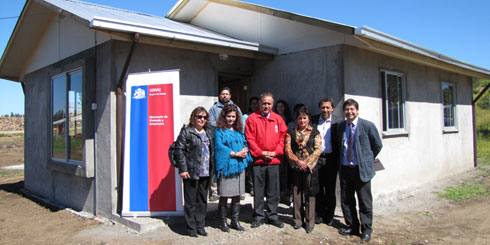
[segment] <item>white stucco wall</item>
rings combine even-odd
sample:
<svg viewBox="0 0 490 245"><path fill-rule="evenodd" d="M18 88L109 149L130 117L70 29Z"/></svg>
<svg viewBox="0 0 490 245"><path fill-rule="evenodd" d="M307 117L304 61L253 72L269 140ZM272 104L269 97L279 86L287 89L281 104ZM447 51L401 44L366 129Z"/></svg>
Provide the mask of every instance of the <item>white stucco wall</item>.
<svg viewBox="0 0 490 245"><path fill-rule="evenodd" d="M380 70L384 69L404 73L406 77L406 101L405 105L406 113L406 131L409 135L401 135L393 137L382 136L383 148L378 156L386 169L377 173L372 182L373 196L386 195L404 189L423 185L429 182L464 171L473 167L473 142L471 102L472 97L471 86L471 78L444 71L426 67L376 54L347 46L345 50L345 99L352 98L359 102L360 117L371 121L377 126L381 136L383 134L382 97ZM457 106L456 110L457 132L449 133L443 131L443 113L441 101L441 90L442 82L450 82L456 85L456 96Z"/></svg>
<svg viewBox="0 0 490 245"><path fill-rule="evenodd" d="M201 106L205 108L205 109L209 111L213 104L219 100L216 96L199 96L181 95L180 98L180 109L181 107L180 116L180 121L181 121L176 127L180 128L184 124L188 125L190 115L193 109L199 106Z"/></svg>
<svg viewBox="0 0 490 245"><path fill-rule="evenodd" d="M111 39L111 36L107 34L98 32L87 28L88 23L82 23L77 21L72 18L64 16L60 17L58 14L46 29L39 43L26 67L25 73L29 73L85 50L94 47L95 43L100 44Z"/></svg>

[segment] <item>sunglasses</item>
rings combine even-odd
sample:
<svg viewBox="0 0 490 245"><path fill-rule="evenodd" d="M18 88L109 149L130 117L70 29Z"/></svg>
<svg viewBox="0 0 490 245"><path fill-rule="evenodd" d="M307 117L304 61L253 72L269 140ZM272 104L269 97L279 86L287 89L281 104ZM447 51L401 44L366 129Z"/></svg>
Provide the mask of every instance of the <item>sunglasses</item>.
<svg viewBox="0 0 490 245"><path fill-rule="evenodd" d="M208 118L208 116L196 115L195 118L200 119L202 119L207 120Z"/></svg>

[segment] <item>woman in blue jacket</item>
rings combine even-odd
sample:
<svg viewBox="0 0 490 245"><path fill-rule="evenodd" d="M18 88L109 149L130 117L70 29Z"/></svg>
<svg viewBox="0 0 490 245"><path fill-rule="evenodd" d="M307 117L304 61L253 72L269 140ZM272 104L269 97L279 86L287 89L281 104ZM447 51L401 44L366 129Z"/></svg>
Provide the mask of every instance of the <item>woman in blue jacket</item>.
<svg viewBox="0 0 490 245"><path fill-rule="evenodd" d="M243 195L245 191L245 169L252 160L247 148L246 140L242 132L243 129L241 116L236 105L232 104L226 104L222 110L217 121L217 128L215 132L215 137L216 177L218 184L218 195L220 196L218 209L220 216L219 228L225 232L229 232L229 227L226 222L226 207L228 198L232 199L231 203L232 213L230 227L242 231L245 229L239 224L240 199L240 195Z"/></svg>

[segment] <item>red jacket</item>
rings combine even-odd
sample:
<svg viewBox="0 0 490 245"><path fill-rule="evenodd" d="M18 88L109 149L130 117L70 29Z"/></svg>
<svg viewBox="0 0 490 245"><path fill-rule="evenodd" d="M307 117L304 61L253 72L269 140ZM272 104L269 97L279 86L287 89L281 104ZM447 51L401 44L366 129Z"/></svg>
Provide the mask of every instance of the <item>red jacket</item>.
<svg viewBox="0 0 490 245"><path fill-rule="evenodd" d="M258 111L253 113L246 119L245 134L248 144L250 152L254 159L254 164L280 164L281 162L280 158L284 153L284 141L287 131L287 127L281 116L271 111L269 118L263 117L260 111ZM269 161L265 161L261 156L263 151L271 151L275 152L276 156L275 158Z"/></svg>

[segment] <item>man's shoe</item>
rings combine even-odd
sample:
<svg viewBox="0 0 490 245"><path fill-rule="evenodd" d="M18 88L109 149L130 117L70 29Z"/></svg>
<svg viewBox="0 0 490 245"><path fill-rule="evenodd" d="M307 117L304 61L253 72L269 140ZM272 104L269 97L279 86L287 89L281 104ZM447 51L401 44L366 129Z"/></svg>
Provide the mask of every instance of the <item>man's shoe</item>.
<svg viewBox="0 0 490 245"><path fill-rule="evenodd" d="M359 235L359 234L358 230L357 232L350 227L346 228L340 228L339 231L340 234L343 235L347 236L348 235Z"/></svg>
<svg viewBox="0 0 490 245"><path fill-rule="evenodd" d="M204 228L200 229L197 229L197 234L201 236L207 236L208 234L205 230Z"/></svg>
<svg viewBox="0 0 490 245"><path fill-rule="evenodd" d="M195 237L194 238L199 236L195 233L189 233L190 238L191 237Z"/></svg>
<svg viewBox="0 0 490 245"><path fill-rule="evenodd" d="M256 228L260 226L264 223L263 220L254 220L251 225L251 228Z"/></svg>
<svg viewBox="0 0 490 245"><path fill-rule="evenodd" d="M311 233L313 231L314 227L307 227L306 229L306 233Z"/></svg>
<svg viewBox="0 0 490 245"><path fill-rule="evenodd" d="M283 222L281 222L281 221L277 219L278 220L273 220L269 221L269 225L270 224L278 228L283 228L284 226Z"/></svg>
<svg viewBox="0 0 490 245"><path fill-rule="evenodd" d="M209 201L214 202L214 201L218 201L219 199L220 198L216 195L212 195L214 196L209 197Z"/></svg>
<svg viewBox="0 0 490 245"><path fill-rule="evenodd" d="M295 229L299 229L303 226L296 224L292 227Z"/></svg>
<svg viewBox="0 0 490 245"><path fill-rule="evenodd" d="M334 221L333 217L332 219L330 219L325 222L328 226L332 226L334 222Z"/></svg>
<svg viewBox="0 0 490 245"><path fill-rule="evenodd" d="M319 216L318 215L315 219L315 224L321 224L323 222L323 218Z"/></svg>
<svg viewBox="0 0 490 245"><path fill-rule="evenodd" d="M361 237L362 241L367 242L369 242L371 238L371 235L366 233L362 234Z"/></svg>

